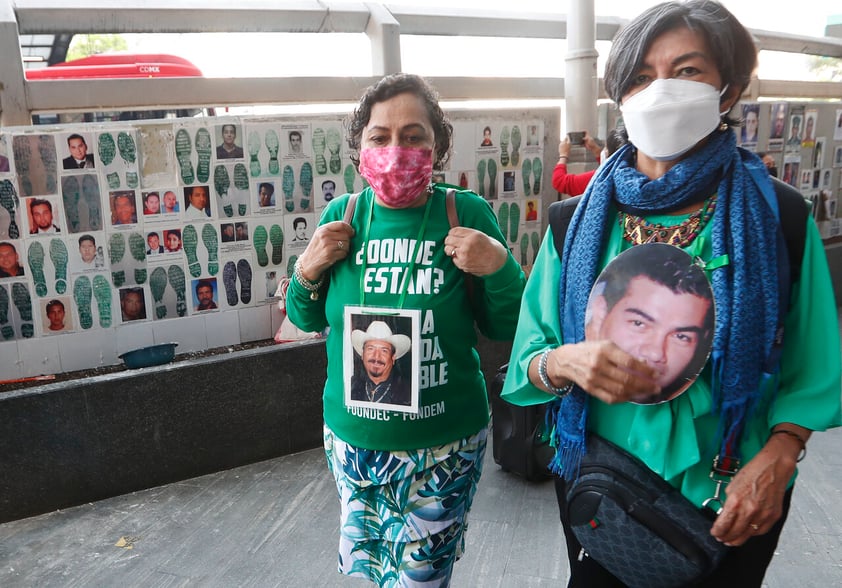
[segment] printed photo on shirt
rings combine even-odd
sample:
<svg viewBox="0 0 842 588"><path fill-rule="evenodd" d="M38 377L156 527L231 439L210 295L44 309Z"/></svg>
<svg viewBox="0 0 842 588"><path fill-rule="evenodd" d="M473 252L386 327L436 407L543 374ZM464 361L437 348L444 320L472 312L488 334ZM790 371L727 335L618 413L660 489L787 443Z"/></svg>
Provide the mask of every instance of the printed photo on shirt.
<svg viewBox="0 0 842 588"><path fill-rule="evenodd" d="M416 309L396 309L347 306L345 310L345 330L343 334L344 392L345 405L350 409L359 408L417 413L419 408L420 338L420 311Z"/></svg>

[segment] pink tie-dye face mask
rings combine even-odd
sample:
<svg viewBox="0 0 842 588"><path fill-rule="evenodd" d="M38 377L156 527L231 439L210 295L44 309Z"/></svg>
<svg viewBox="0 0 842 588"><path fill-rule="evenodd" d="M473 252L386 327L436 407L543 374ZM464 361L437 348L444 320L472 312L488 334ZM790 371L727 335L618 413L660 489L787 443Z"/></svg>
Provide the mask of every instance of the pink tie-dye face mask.
<svg viewBox="0 0 842 588"><path fill-rule="evenodd" d="M396 146L361 149L359 170L362 177L366 179L382 204L394 208L404 208L413 203L429 185L432 177L432 149Z"/></svg>

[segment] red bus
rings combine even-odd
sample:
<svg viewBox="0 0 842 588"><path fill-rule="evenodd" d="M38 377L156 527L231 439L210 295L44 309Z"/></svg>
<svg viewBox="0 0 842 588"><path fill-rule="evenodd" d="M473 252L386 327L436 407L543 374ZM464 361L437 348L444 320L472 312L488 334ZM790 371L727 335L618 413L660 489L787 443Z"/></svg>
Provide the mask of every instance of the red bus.
<svg viewBox="0 0 842 588"><path fill-rule="evenodd" d="M108 53L55 64L41 69L26 69L25 74L27 81L69 79L161 78L166 77L202 77L202 71L188 60L172 55L158 54ZM213 115L213 109L158 109L135 111L103 111L84 113L62 114L45 114L33 115L33 124L49 124L69 122L94 122L120 120L134 120L200 116L205 115Z"/></svg>

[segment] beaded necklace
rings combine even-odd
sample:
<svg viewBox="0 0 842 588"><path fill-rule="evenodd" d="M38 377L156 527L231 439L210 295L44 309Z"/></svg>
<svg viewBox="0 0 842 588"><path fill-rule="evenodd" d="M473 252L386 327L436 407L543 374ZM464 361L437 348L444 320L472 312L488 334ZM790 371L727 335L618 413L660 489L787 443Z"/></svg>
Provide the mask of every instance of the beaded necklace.
<svg viewBox="0 0 842 588"><path fill-rule="evenodd" d="M686 247L694 240L706 225L715 212L716 204L716 195L715 193L704 202L703 206L680 224L672 226L650 223L641 217L628 214L624 212L620 214L619 221L623 229L623 238L634 245L646 243L665 243L679 247Z"/></svg>

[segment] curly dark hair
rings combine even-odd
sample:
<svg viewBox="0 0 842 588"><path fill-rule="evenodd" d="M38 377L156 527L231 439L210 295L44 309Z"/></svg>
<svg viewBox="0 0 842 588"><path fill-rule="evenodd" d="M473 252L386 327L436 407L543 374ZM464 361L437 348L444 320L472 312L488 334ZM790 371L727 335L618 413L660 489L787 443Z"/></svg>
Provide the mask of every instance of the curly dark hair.
<svg viewBox="0 0 842 588"><path fill-rule="evenodd" d="M622 28L613 41L605 67L604 84L606 93L618 105L632 86L650 46L661 34L684 27L698 33L705 39L723 83L729 85L729 94L735 92L738 97L747 87L757 63L757 50L751 34L725 7L713 0L690 0L686 2L667 2L651 7ZM731 126L740 126L740 119L724 116L722 120Z"/></svg>
<svg viewBox="0 0 842 588"><path fill-rule="evenodd" d="M376 104L383 102L403 93L409 93L421 99L426 108L429 119L434 131L435 141L434 169L442 170L450 155L453 127L440 107L436 90L423 78L414 74L396 73L385 77L375 84L366 89L357 107L346 122L347 141L351 152L350 159L359 170L359 154L363 130L370 121L372 107Z"/></svg>

